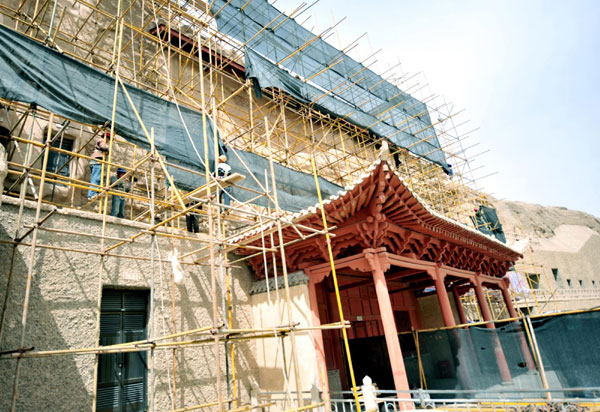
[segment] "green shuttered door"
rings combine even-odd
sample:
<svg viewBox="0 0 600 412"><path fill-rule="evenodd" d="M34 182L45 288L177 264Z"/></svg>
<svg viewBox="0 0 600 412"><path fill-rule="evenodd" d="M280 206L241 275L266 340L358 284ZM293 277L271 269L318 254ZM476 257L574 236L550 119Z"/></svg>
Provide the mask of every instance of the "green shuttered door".
<svg viewBox="0 0 600 412"><path fill-rule="evenodd" d="M133 352L129 353L108 354L100 355L99 360L97 395L97 411L106 412L137 412L146 410L146 352ZM104 289L101 304L100 335L100 345L108 345L141 340L146 338L148 291L120 290Z"/></svg>

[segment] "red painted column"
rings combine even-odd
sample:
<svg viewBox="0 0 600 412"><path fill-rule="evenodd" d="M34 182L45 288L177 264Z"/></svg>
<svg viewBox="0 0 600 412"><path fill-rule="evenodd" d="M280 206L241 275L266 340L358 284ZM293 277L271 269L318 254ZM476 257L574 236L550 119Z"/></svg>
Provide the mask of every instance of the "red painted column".
<svg viewBox="0 0 600 412"><path fill-rule="evenodd" d="M518 318L518 315L512 301L510 294L506 285L500 285L500 289L502 293L509 316L509 317L514 318Z"/></svg>
<svg viewBox="0 0 600 412"><path fill-rule="evenodd" d="M520 331L519 336L520 344L522 353L528 369L532 371L536 369L534 361L531 354L530 349L519 322L517 320L516 322L519 326ZM506 283L503 283L500 287L510 318L518 318L518 315L514 306Z"/></svg>
<svg viewBox="0 0 600 412"><path fill-rule="evenodd" d="M485 325L486 327L491 329L495 329L495 326L493 322L493 317L490 309L487 302L483 288L479 280L476 278L474 288L476 295L477 300L483 317L485 322L490 322Z"/></svg>
<svg viewBox="0 0 600 412"><path fill-rule="evenodd" d="M437 265L433 273L428 272L434 280L436 292L444 321L445 326L449 327L456 326L456 323L444 281L446 273L442 272L439 265ZM463 389L471 389L472 387L470 378L467 369L460 365L467 365L468 363L464 356L464 351L459 350L457 354L459 361L456 370L457 376ZM461 340L457 330L453 329L450 333L453 333L459 345L464 344Z"/></svg>
<svg viewBox="0 0 600 412"><path fill-rule="evenodd" d="M403 292L405 301L408 302L411 307L409 314L411 322L411 326L416 330L422 329L422 323L421 316L419 310L419 306L414 292L410 291Z"/></svg>
<svg viewBox="0 0 600 412"><path fill-rule="evenodd" d="M327 373L327 369L322 331L319 329L314 329L311 331L316 352L317 362L317 370L321 387L324 402L328 405L329 403L329 391ZM316 287L315 282L309 278L308 287L311 310L312 326L317 327L321 325L319 314Z"/></svg>
<svg viewBox="0 0 600 412"><path fill-rule="evenodd" d="M390 296L380 258L378 255L371 253L364 253L371 267L380 313L382 323L395 386L396 390L403 391L409 391L409 387L403 358L396 327ZM401 398L410 399L410 395L408 393L397 395ZM412 403L403 403L403 409L413 407Z"/></svg>
<svg viewBox="0 0 600 412"><path fill-rule="evenodd" d="M435 268L435 276L433 276L436 289L436 292L441 310L444 321L445 326L455 326L456 324L447 292L444 282L445 274L443 274L438 265Z"/></svg>
<svg viewBox="0 0 600 412"><path fill-rule="evenodd" d="M452 289L456 305L460 320L461 324L467 324L468 322L461 302L460 295L456 287Z"/></svg>
<svg viewBox="0 0 600 412"><path fill-rule="evenodd" d="M485 296L483 288L481 284L481 280L476 277L474 283L476 296L485 322L487 322L486 327L490 329L495 329L495 326L493 322L493 318ZM494 351L502 379L505 382L510 382L512 379L505 356L502 349L499 339L496 333L494 333L493 338Z"/></svg>

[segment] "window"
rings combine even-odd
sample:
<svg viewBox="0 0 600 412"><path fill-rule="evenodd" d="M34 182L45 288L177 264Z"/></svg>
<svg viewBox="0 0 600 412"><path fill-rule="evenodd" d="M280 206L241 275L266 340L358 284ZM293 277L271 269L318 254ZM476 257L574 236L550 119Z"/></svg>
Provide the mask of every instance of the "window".
<svg viewBox="0 0 600 412"><path fill-rule="evenodd" d="M558 281L559 276L559 272L558 268L552 268L552 273L555 281Z"/></svg>
<svg viewBox="0 0 600 412"><path fill-rule="evenodd" d="M66 177L70 177L70 172L69 163L70 155L63 153L51 150L48 155L48 163L46 169L49 172L55 173ZM52 143L52 147L61 149L69 151L73 151L74 140L69 138L63 137L59 137Z"/></svg>
<svg viewBox="0 0 600 412"><path fill-rule="evenodd" d="M528 281L529 285L531 289L540 289L540 275L537 273L528 273L526 274Z"/></svg>
<svg viewBox="0 0 600 412"><path fill-rule="evenodd" d="M107 354L100 355L99 360L97 391L97 406L96 411L107 412L127 411L132 412L145 411L147 402L146 388L147 384L146 352L138 352ZM145 291L104 289L102 294L100 322L100 346L143 340L147 337L147 311L149 292Z"/></svg>
<svg viewBox="0 0 600 412"><path fill-rule="evenodd" d="M595 288L596 288L596 281L594 280L592 280L592 287Z"/></svg>
<svg viewBox="0 0 600 412"><path fill-rule="evenodd" d="M4 146L4 147L7 153L8 151L8 145L10 141L10 130L4 126L0 126L0 144Z"/></svg>
<svg viewBox="0 0 600 412"><path fill-rule="evenodd" d="M583 287L583 280L579 280L579 285L582 289Z"/></svg>
<svg viewBox="0 0 600 412"><path fill-rule="evenodd" d="M566 280L568 287L572 287L571 279L566 279Z"/></svg>

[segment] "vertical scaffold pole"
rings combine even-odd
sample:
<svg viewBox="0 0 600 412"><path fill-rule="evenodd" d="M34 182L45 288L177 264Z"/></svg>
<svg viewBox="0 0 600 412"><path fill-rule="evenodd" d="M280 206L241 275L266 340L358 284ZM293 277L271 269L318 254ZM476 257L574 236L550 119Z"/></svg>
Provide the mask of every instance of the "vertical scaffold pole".
<svg viewBox="0 0 600 412"><path fill-rule="evenodd" d="M331 245L331 241L323 203L314 156L311 156L311 165L315 181L323 225L323 229L325 233L327 247L336 297L340 320L343 325L345 322L341 300L332 250ZM342 328L343 340L349 368L354 398L357 412L361 412L361 410L353 367L352 359L350 351L348 337L346 328Z"/></svg>
<svg viewBox="0 0 600 412"><path fill-rule="evenodd" d="M52 126L55 114L51 113L48 125L46 143L44 149L44 153L38 200L36 208L35 220L32 240L30 248L29 263L23 307L22 319L21 324L22 326L19 346L23 347L25 340L29 300L35 262L35 251L37 242L40 213L43 196L43 192L46 176L46 170L48 162L52 133ZM15 411L18 394L18 385L21 362L22 358L17 358L15 370L11 408L11 412Z"/></svg>
<svg viewBox="0 0 600 412"><path fill-rule="evenodd" d="M268 120L265 116L264 121L266 131L272 187L274 204L276 212L276 222L278 235L283 277L286 296L286 302L288 323L291 328L292 322L292 309L288 278L286 259L284 248L284 242L281 221L281 210L279 206L273 161L271 143L271 131L269 128ZM295 380L297 395L298 407L302 407L302 390L301 379L299 371L299 364L296 349L295 334L293 330L289 330L292 358L294 365Z"/></svg>
<svg viewBox="0 0 600 412"><path fill-rule="evenodd" d="M116 24L113 61L116 57L115 81L113 97L112 108L110 131L111 135L108 159L107 176L106 186L109 187L110 177L110 164L112 160L112 151L114 139L114 126L116 115L119 80L119 69L121 58L120 52L123 32L121 19L118 19ZM95 344L99 344L102 292L103 276L105 260L104 250L106 230L107 224L106 220L107 216L108 192L104 190L104 198L100 201L104 203L104 208L101 208L103 218L102 225L102 236L100 244L100 248L103 252L100 256L98 275L98 282L96 316L96 321ZM96 412L99 358L100 354L96 354L94 362L94 374L92 404L92 412ZM120 16L121 4L121 0L118 0L118 16ZM101 184L104 178L101 175ZM102 166L104 169L104 162Z"/></svg>

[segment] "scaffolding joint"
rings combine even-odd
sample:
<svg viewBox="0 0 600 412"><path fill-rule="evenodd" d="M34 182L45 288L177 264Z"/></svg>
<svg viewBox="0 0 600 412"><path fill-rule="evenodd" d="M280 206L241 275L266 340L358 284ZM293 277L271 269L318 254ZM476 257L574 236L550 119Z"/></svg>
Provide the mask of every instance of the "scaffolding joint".
<svg viewBox="0 0 600 412"><path fill-rule="evenodd" d="M0 352L0 356L5 355L16 353L23 354L34 350L34 347L32 346L30 347L19 347L21 348L11 350L3 351Z"/></svg>

